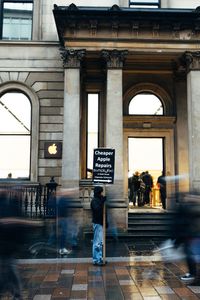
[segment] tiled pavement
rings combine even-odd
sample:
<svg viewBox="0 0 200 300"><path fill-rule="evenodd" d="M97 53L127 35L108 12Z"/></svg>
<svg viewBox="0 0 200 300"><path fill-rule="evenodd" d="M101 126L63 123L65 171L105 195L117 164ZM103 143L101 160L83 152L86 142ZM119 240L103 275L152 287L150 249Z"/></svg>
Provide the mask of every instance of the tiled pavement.
<svg viewBox="0 0 200 300"><path fill-rule="evenodd" d="M93 266L91 262L86 263L82 263L76 259L70 263L66 260L50 260L43 264L41 259L34 263L25 263L21 262L18 266L20 273L23 286L23 295L25 300L42 300L87 299L91 299L104 300L102 299L119 300L123 299L148 300L168 299L172 300L181 299L200 299L200 278L194 283L189 285L183 284L180 279L180 275L187 271L183 262L174 264L170 263L165 264L160 261L152 261L149 256L149 261L138 261L110 262L104 267ZM2 300L11 299L9 296L3 296Z"/></svg>
<svg viewBox="0 0 200 300"><path fill-rule="evenodd" d="M187 300L192 299L200 299L200 277L195 283L188 285L181 282L180 276L187 271L184 262L178 263L162 263L160 255L151 252L161 244L159 240L140 239L125 241L122 240L115 242L109 239L106 244L106 251L108 263L105 267L92 266L91 255L91 240L87 239L80 243L78 248L73 251L68 257L61 258L56 250L53 252L48 249L41 249L37 255L32 255L27 251L23 251L18 257L18 266L23 288L23 300L57 300L74 299L102 300L106 299L111 300L132 299L136 300L181 299ZM5 300L10 300L9 295L5 295L0 299ZM24 249L29 249L25 246Z"/></svg>

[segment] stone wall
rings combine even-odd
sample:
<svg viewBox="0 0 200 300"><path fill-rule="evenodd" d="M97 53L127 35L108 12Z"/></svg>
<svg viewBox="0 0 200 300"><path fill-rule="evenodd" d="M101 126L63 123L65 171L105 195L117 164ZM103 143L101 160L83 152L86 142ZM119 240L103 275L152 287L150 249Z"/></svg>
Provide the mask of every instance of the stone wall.
<svg viewBox="0 0 200 300"><path fill-rule="evenodd" d="M63 135L63 108L64 74L59 52L57 44L49 45L51 44L31 43L28 45L3 42L0 48L0 83L5 86L9 84L10 87L18 87L20 91L21 84L36 95L37 100L39 104L39 142L36 136L33 138L32 148L38 147L38 154L37 161L33 162L38 166L37 171L38 177L33 178L34 180L44 184L48 182L51 176L55 176L55 180L60 184L61 170L61 159L44 159L44 145L45 141L62 141ZM35 119L33 116L33 128L35 125ZM30 99L32 97L28 95Z"/></svg>

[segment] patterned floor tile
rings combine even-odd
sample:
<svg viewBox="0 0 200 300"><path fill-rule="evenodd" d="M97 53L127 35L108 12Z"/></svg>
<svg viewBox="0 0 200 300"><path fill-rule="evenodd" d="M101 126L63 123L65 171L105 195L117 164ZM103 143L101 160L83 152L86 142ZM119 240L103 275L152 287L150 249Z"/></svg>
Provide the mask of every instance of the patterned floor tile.
<svg viewBox="0 0 200 300"><path fill-rule="evenodd" d="M188 286L188 287L192 292L196 294L200 294L200 286Z"/></svg>
<svg viewBox="0 0 200 300"><path fill-rule="evenodd" d="M142 298L145 300L162 300L162 298L158 296L146 296Z"/></svg>
<svg viewBox="0 0 200 300"><path fill-rule="evenodd" d="M135 285L134 281L132 280L119 280L119 284L122 285Z"/></svg>
<svg viewBox="0 0 200 300"><path fill-rule="evenodd" d="M75 271L72 269L66 270L68 269L64 270L61 270L61 274L74 274Z"/></svg>
<svg viewBox="0 0 200 300"><path fill-rule="evenodd" d="M154 287L158 293L162 295L163 294L175 294L175 292L168 286L154 286Z"/></svg>
<svg viewBox="0 0 200 300"><path fill-rule="evenodd" d="M88 284L73 284L72 287L72 291L74 291L87 290L88 286Z"/></svg>
<svg viewBox="0 0 200 300"><path fill-rule="evenodd" d="M35 295L33 299L34 300L50 300L51 299L51 295Z"/></svg>

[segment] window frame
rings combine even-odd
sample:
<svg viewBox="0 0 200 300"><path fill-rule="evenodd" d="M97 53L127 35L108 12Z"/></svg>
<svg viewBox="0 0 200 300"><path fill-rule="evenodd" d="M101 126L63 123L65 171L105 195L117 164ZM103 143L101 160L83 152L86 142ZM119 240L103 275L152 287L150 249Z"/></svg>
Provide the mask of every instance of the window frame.
<svg viewBox="0 0 200 300"><path fill-rule="evenodd" d="M161 0L158 0L157 3L149 1L143 2L142 2L138 0L134 1L135 0L129 0L129 7L134 8L134 6L140 6L140 8L142 8L146 6L150 6L151 7L152 5L152 8L158 9L161 7ZM157 7L156 8L153 6L156 6L157 4Z"/></svg>
<svg viewBox="0 0 200 300"><path fill-rule="evenodd" d="M86 94L86 171L85 178L88 179L88 161L88 101L89 97L88 96L93 94L98 96L98 117L97 115L98 120L97 120L98 125L98 129L97 134L98 132L97 141L97 148L99 147L100 141L100 93L98 92L91 92L87 91Z"/></svg>
<svg viewBox="0 0 200 300"><path fill-rule="evenodd" d="M37 182L38 180L38 163L39 141L39 100L36 94L33 90L31 90L24 84L16 82L10 82L2 85L0 85L0 95L6 94L7 92L14 91L20 92L25 94L30 101L31 107L31 138L30 142L31 146L30 155L30 179L28 179L32 182Z"/></svg>
<svg viewBox="0 0 200 300"><path fill-rule="evenodd" d="M29 143L30 141L29 150L29 171L28 169L29 176L22 180L29 181L30 181L31 173L31 154L32 132L32 106L30 98L22 91L13 89L9 89L11 90L5 92L0 95L0 99L5 95L11 93L9 94L16 93L23 94L29 102L30 106L30 132L28 133L18 133L12 132L1 133L0 131L0 137L12 137L10 138L17 137L29 137ZM23 178L23 176L20 178L19 176L19 180L21 181L21 178ZM18 179L14 177L15 181L16 180ZM0 176L0 179L4 179L5 178L1 178Z"/></svg>
<svg viewBox="0 0 200 300"><path fill-rule="evenodd" d="M8 3L32 3L34 6L34 0L20 0L22 1L18 0L0 0L0 40L3 40L3 13L4 15L3 7L5 2ZM32 41L33 31L33 9L32 11L32 28L31 39ZM5 40L8 41L10 40Z"/></svg>
<svg viewBox="0 0 200 300"><path fill-rule="evenodd" d="M164 116L165 114L165 110L164 105L162 100L159 96L152 92L140 92L138 93L131 98L128 105L128 115L131 116ZM141 95L149 96L153 96L159 100L162 107L162 114L146 114L148 113L143 114L131 113L129 112L130 108L130 105L132 101L133 101L136 96L141 96L139 95L143 96Z"/></svg>

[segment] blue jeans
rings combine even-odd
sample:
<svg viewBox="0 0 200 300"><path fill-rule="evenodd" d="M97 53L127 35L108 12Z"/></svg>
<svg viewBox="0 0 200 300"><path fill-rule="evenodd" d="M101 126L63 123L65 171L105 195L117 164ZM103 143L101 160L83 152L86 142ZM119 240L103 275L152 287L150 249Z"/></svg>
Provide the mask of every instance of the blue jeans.
<svg viewBox="0 0 200 300"><path fill-rule="evenodd" d="M94 263L98 263L102 261L103 259L103 226L99 224L94 224L93 222L93 229L94 233L93 240L93 249L92 247L93 255L93 261Z"/></svg>

